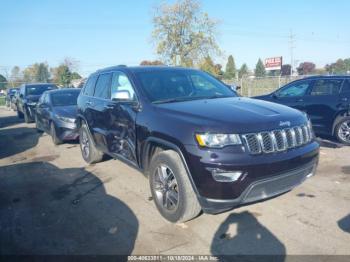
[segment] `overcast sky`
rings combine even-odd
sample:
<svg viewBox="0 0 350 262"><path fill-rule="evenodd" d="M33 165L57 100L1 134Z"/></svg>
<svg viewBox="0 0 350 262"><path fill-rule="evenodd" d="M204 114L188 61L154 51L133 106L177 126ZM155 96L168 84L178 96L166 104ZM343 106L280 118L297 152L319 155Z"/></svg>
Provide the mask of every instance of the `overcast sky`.
<svg viewBox="0 0 350 262"><path fill-rule="evenodd" d="M143 60L157 59L151 42L152 18L152 8L159 1L151 0L55 0L16 0L2 0L0 19L0 68L18 65L22 68L35 62L48 62L50 66L55 66L68 56L80 61L79 72L84 76L101 67L120 64L137 65ZM252 70L259 57L263 59L272 56L283 56L284 63L290 63L290 51L289 38L291 29L295 37L295 59L300 62L311 61L320 66L333 62L338 58L350 58L350 1L344 0L324 1L326 0L264 1L202 0L203 9L213 18L220 21L218 43L226 55L233 54L238 67L245 61ZM225 63L221 57L216 62Z"/></svg>

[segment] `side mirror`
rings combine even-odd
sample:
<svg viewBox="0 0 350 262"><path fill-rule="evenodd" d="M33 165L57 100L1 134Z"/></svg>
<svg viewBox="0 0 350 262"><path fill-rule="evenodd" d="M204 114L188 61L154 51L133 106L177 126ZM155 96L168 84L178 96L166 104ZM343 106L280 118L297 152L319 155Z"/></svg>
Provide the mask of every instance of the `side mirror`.
<svg viewBox="0 0 350 262"><path fill-rule="evenodd" d="M124 101L127 100L125 101L131 100L131 96L129 91L127 90L119 90L121 91L117 91L113 93L112 94L111 100L112 99L114 101L120 101L120 100Z"/></svg>
<svg viewBox="0 0 350 262"><path fill-rule="evenodd" d="M273 93L272 96L272 98L277 99L278 97L276 93Z"/></svg>

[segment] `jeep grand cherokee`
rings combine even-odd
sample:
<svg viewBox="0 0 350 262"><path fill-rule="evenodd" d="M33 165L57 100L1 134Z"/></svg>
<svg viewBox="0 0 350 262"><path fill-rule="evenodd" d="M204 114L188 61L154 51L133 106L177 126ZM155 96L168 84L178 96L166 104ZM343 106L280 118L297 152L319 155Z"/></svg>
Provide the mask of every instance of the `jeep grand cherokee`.
<svg viewBox="0 0 350 262"><path fill-rule="evenodd" d="M208 213L218 213L240 205L254 202L279 195L290 190L314 174L318 162L319 144L315 142L311 125L306 115L292 108L269 102L239 97L227 86L206 73L192 69L165 67L133 67L117 66L97 71L90 76L78 98L78 125L80 129L80 145L83 159L89 163L94 163L102 160L103 154L107 154L138 168L149 178L151 192L157 208L164 218L172 222L181 222L189 220L198 215L201 210Z"/></svg>

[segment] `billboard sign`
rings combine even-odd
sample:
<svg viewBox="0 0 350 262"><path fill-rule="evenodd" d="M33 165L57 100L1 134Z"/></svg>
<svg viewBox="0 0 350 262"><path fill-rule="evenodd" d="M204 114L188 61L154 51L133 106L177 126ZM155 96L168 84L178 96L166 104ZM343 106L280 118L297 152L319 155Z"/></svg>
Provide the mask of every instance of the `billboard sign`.
<svg viewBox="0 0 350 262"><path fill-rule="evenodd" d="M282 57L274 57L270 58L266 58L265 61L265 69L268 70L281 70L282 64Z"/></svg>

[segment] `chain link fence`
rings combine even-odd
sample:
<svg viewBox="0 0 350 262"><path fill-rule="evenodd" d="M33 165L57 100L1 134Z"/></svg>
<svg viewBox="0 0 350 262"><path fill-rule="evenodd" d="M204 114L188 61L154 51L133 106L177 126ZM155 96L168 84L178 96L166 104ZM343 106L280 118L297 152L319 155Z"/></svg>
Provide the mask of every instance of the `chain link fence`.
<svg viewBox="0 0 350 262"><path fill-rule="evenodd" d="M265 77L243 78L224 82L230 85L240 86L241 87L238 91L242 96L251 97L268 94L276 90L280 87L289 83L295 80L302 78L306 76L294 76L282 77L276 76L278 77Z"/></svg>

